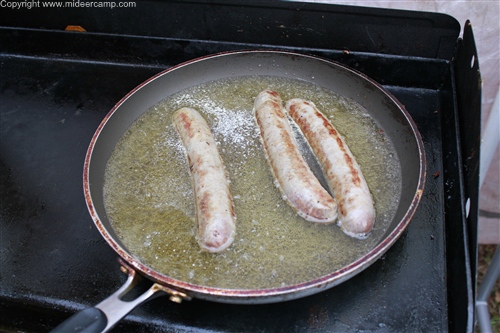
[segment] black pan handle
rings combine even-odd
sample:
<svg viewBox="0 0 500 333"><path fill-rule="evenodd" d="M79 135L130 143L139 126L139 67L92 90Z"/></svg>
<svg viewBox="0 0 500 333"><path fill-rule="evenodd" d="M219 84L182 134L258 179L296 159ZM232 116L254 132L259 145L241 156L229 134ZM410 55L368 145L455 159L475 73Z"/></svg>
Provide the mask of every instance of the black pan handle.
<svg viewBox="0 0 500 333"><path fill-rule="evenodd" d="M189 300L192 298L187 295L156 283L155 283L145 292L132 301L123 301L121 298L133 288L141 278L137 272L126 265L122 261L122 271L128 273L128 278L124 285L118 290L93 308L88 308L76 313L51 331L51 333L83 332L87 333L102 332L106 332L111 329L114 325L136 307L149 300L165 294L170 295L170 300L179 303L183 300Z"/></svg>
<svg viewBox="0 0 500 333"><path fill-rule="evenodd" d="M79 332L85 333L98 332L103 332L107 325L107 319L105 314L100 310L96 308L87 308L75 314L59 325L50 332L56 333Z"/></svg>

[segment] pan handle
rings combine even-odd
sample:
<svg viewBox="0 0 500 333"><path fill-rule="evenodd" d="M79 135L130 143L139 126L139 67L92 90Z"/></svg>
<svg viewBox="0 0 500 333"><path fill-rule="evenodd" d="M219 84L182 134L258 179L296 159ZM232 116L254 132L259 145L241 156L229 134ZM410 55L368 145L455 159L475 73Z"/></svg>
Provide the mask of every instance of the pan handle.
<svg viewBox="0 0 500 333"><path fill-rule="evenodd" d="M136 271L126 265L120 260L122 265L120 269L128 274L128 279L120 289L94 307L85 309L75 314L52 330L51 333L82 332L106 332L111 329L114 325L136 307L147 301L166 294L170 296L170 300L179 304L183 300L189 300L192 298L183 293L155 283L145 292L132 301L124 301L120 299L133 288L138 282L140 278Z"/></svg>

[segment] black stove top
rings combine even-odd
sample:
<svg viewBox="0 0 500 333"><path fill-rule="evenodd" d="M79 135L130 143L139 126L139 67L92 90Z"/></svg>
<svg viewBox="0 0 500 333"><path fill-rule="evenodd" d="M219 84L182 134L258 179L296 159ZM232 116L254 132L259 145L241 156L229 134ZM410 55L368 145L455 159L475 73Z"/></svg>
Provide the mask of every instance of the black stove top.
<svg viewBox="0 0 500 333"><path fill-rule="evenodd" d="M480 108L479 67L469 59L475 54L474 39L468 25L461 40L457 22L446 15L314 4L261 2L235 3L138 1L136 9L86 9L2 11L0 32L1 156L0 331L48 331L76 311L95 305L118 289L127 277L120 272L117 256L97 231L87 211L82 190L83 161L90 140L99 123L118 100L144 80L168 67L192 58L221 51L253 48L282 49L327 57L357 69L381 83L403 103L414 119L424 140L427 160L427 178L423 199L408 229L385 255L362 273L330 290L298 300L266 305L229 305L196 300L176 304L161 296L134 310L114 328L113 332L214 332L303 332L470 331L473 326L473 307L477 211L477 178ZM77 24L89 31L81 33L60 31L68 24ZM470 198L470 214L465 213L465 198Z"/></svg>

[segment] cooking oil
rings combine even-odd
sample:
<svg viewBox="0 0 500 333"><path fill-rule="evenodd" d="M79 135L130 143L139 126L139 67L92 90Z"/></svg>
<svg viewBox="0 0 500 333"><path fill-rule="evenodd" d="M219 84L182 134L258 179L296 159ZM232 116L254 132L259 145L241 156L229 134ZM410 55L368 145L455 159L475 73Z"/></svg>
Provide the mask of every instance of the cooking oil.
<svg viewBox="0 0 500 333"><path fill-rule="evenodd" d="M123 135L108 162L104 189L106 210L112 225L129 252L150 268L171 278L203 286L230 289L250 289L271 288L297 284L316 279L350 264L376 246L383 236L396 211L401 191L401 176L398 157L392 143L367 110L354 101L314 84L300 80L268 76L245 76L214 81L195 86L168 97L145 112ZM347 236L334 224L327 225L309 222L300 217L286 203L273 177L261 143L259 131L253 115L253 102L258 93L265 89L272 89L278 92L284 101L296 97L312 101L330 120L345 140L361 168L373 196L377 215L374 228L366 239L357 239ZM222 253L214 254L201 251L196 240L195 200L186 155L180 139L172 124L172 113L182 107L190 107L199 111L209 124L228 172L237 218L236 238L231 246ZM306 144L300 146L310 163L316 162Z"/></svg>

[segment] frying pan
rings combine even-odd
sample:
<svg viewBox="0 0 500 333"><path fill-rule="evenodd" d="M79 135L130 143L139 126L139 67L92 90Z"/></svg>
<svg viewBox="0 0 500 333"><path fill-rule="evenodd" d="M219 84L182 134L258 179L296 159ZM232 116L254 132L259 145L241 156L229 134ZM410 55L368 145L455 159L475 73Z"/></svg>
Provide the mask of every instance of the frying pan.
<svg viewBox="0 0 500 333"><path fill-rule="evenodd" d="M316 57L283 51L237 51L217 54L192 60L170 68L145 81L125 96L107 115L94 134L86 156L83 175L85 199L92 218L102 236L119 256L123 271L129 275L125 284L114 294L96 306L79 312L54 330L61 332L77 326L92 331L107 331L136 306L159 295L168 295L172 301L179 302L195 298L219 302L241 304L258 304L284 301L299 298L323 291L343 282L364 270L384 254L394 243L409 224L422 196L425 176L425 154L423 144L415 124L406 110L393 96L378 84L361 73L334 62ZM173 279L150 268L129 252L112 227L105 211L103 187L106 165L117 143L133 122L151 107L171 95L190 87L220 79L256 75L273 76L303 80L323 87L353 100L365 108L393 143L400 160L402 190L393 220L378 244L358 259L343 267L313 280L290 286L256 289L227 289L203 286ZM139 276L144 276L154 282L151 288L133 301L122 301L121 297L136 284Z"/></svg>

